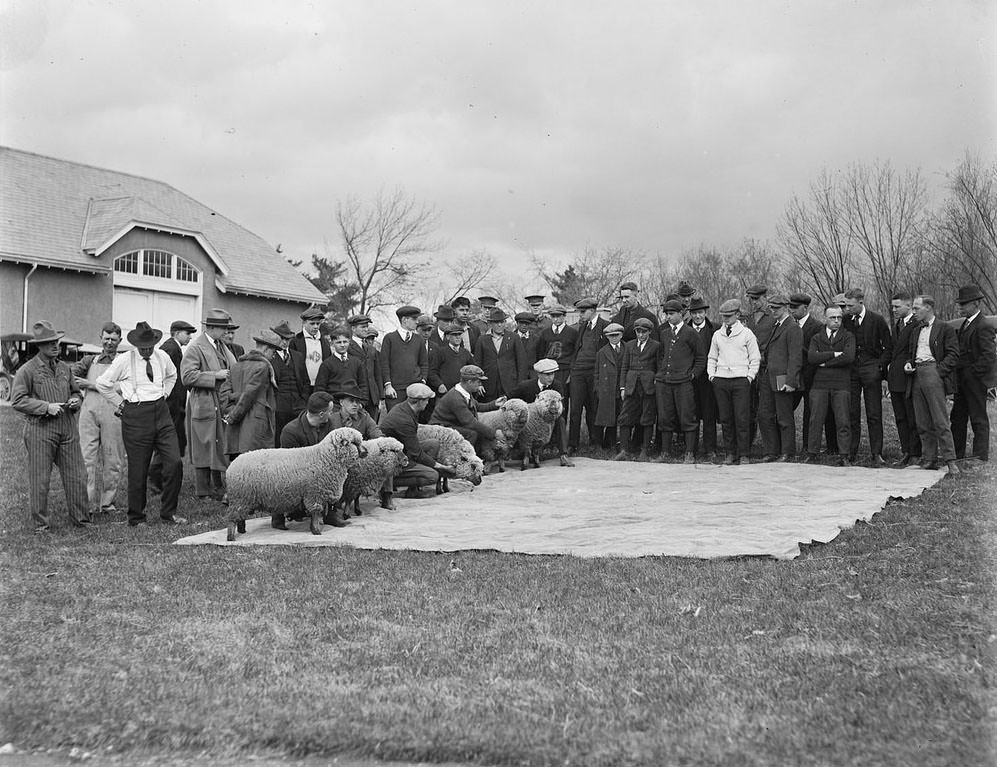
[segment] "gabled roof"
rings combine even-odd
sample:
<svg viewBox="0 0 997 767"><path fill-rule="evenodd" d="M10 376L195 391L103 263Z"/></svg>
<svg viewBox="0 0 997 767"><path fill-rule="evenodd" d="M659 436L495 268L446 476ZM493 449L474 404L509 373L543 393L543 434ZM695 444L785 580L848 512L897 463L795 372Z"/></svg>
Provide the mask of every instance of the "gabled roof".
<svg viewBox="0 0 997 767"><path fill-rule="evenodd" d="M0 146L0 260L26 262L79 271L105 272L110 269L95 258L128 232L138 227L196 238L218 267L217 286L227 292L322 304L327 298L258 236L163 182L7 148Z"/></svg>

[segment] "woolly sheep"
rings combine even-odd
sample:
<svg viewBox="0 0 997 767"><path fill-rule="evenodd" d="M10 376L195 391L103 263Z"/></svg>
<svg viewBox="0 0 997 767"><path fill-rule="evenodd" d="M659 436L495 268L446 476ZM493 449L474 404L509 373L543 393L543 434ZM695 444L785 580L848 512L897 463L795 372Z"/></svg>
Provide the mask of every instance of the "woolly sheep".
<svg viewBox="0 0 997 767"><path fill-rule="evenodd" d="M360 497L373 495L379 492L386 478L397 473L407 465L407 460L402 443L392 437L382 437L365 441L361 444L367 454L349 467L339 504L347 514L352 503L354 515L361 515Z"/></svg>
<svg viewBox="0 0 997 767"><path fill-rule="evenodd" d="M506 401L497 410L482 412L478 417L480 421L494 429L501 431L503 439L492 442L484 442L479 445L483 459L487 461L497 460L499 472L505 471L504 462L511 448L516 444L519 434L526 425L528 417L528 404L521 399L512 398Z"/></svg>
<svg viewBox="0 0 997 767"><path fill-rule="evenodd" d="M349 466L357 462L362 455L362 436L357 430L345 427L333 430L317 445L299 448L257 450L241 454L232 461L226 473L229 505L227 540L234 541L237 533L245 533L245 520L255 512L292 515L303 509L310 517L310 531L319 536L324 505L336 501L342 494Z"/></svg>
<svg viewBox="0 0 997 767"><path fill-rule="evenodd" d="M457 431L448 427L439 425L419 424L418 429L418 438L422 444L427 440L436 440L439 444L438 462L455 468L455 478L466 480L476 486L481 483L485 465L476 454L473 446ZM437 485L437 494L449 491L447 478L443 478Z"/></svg>
<svg viewBox="0 0 997 767"><path fill-rule="evenodd" d="M561 395L557 391L550 389L540 391L535 401L528 406L528 422L519 435L518 446L524 451L520 470L526 470L528 461L537 469L540 465L540 456L543 447L550 439L555 423L563 411L563 404Z"/></svg>

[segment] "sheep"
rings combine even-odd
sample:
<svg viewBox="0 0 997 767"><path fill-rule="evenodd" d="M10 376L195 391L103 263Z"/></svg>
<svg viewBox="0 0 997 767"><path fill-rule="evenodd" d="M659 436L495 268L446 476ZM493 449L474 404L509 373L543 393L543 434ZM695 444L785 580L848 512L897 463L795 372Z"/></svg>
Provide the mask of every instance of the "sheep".
<svg viewBox="0 0 997 767"><path fill-rule="evenodd" d="M473 446L457 431L448 427L439 425L419 424L418 429L418 438L423 445L427 440L436 440L439 444L439 452L436 459L439 463L455 467L455 479L465 479L475 486L481 483L484 470L484 463L476 454ZM447 477L442 477L437 483L436 494L449 492Z"/></svg>
<svg viewBox="0 0 997 767"><path fill-rule="evenodd" d="M563 411L563 404L561 394L552 389L545 389L539 393L535 401L528 406L528 422L519 435L518 445L523 451L521 470L527 470L529 460L535 468L540 468L540 458L543 447L550 439L555 424Z"/></svg>
<svg viewBox="0 0 997 767"><path fill-rule="evenodd" d="M237 533L245 533L245 520L255 512L262 511L277 515L293 515L303 510L310 516L310 532L319 536L324 505L341 497L349 466L364 456L361 433L354 429L346 427L330 431L317 445L299 448L256 450L239 455L231 463L226 474L229 504L227 541L234 541Z"/></svg>
<svg viewBox="0 0 997 767"><path fill-rule="evenodd" d="M362 445L367 455L349 467L345 483L338 503L347 517L352 503L354 515L361 516L360 497L372 495L380 491L386 478L395 474L407 465L407 460L402 443L392 437L382 437L364 441ZM382 496L382 507L393 508L389 499L385 500Z"/></svg>
<svg viewBox="0 0 997 767"><path fill-rule="evenodd" d="M480 446L483 461L497 461L498 472L505 472L504 462L510 450L516 443L519 434L526 425L528 417L528 404L521 399L512 398L506 401L497 410L481 412L478 417L481 422L502 433L502 440L483 442Z"/></svg>

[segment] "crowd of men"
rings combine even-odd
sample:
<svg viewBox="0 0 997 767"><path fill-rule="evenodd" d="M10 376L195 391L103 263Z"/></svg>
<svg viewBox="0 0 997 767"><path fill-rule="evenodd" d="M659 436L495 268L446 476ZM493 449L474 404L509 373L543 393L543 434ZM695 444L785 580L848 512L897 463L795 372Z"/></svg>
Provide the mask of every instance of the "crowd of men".
<svg viewBox="0 0 997 767"><path fill-rule="evenodd" d="M126 334L132 351L118 353L123 331L111 321L100 328L101 351L71 366L58 360L60 332L43 320L34 325L32 342L39 352L17 372L12 391L13 408L24 414L31 516L37 532L49 530L47 501L52 464L59 466L72 522L86 527L96 514L111 512L127 464L128 525L144 525L148 485L161 495L160 518L169 524L187 521L176 515L185 453L193 467L195 495L225 502L225 469L237 455L260 448L313 446L335 427L356 427L366 439L389 435L402 441L410 465L381 488L381 506L394 509L393 489L407 486L409 496L455 473L416 435L420 422L450 426L478 447L502 437L477 417L512 397L532 401L547 387L562 394L566 413L550 441L566 467L582 445L584 419L589 446L610 450L615 460L748 463L756 433L761 436L763 462L816 462L822 447L834 463L853 466L859 459L864 407L870 466L886 466L882 399L888 390L901 449L893 465L947 470L950 475L989 459L988 390L997 384L994 325L982 313L984 296L976 285L961 287L957 301L963 320L958 326L936 319L932 296L898 292L891 300L892 322L868 309L858 288L836 296L817 320L808 294L771 294L763 284L746 289L746 302L731 297L718 306L719 324L709 320L707 300L685 282L660 305L660 316L640 303L638 285L628 281L619 287L619 310L608 320L599 315L597 301L585 297L574 304L577 322L567 325L568 308L537 295L526 296L530 311L508 315L493 296L479 296L481 315L473 317L471 299L461 296L427 315L411 304L397 308L398 327L378 342L370 315L357 314L336 325L316 306L302 312L297 332L286 321L252 335L255 347L247 351L233 342L234 319L220 308L206 312L200 332L185 320L172 323L169 338L143 321ZM347 522L338 508L325 521L340 527ZM796 412L803 404L802 433L797 441ZM968 427L974 440L967 457Z"/></svg>

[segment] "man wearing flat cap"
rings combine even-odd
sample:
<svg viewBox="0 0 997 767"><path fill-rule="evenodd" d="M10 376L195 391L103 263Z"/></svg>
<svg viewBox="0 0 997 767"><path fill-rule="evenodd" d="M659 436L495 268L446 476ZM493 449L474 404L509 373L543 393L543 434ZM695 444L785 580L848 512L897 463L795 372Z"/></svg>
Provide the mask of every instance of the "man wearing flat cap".
<svg viewBox="0 0 997 767"><path fill-rule="evenodd" d="M595 383L597 403L595 421L601 447L605 449L616 447L618 453L617 426L622 405L620 375L622 371L622 359L624 348L622 341L624 327L617 323L610 323L602 331L608 342L596 354L596 374Z"/></svg>
<svg viewBox="0 0 997 767"><path fill-rule="evenodd" d="M956 368L957 387L950 416L956 457L965 460L967 452L967 422L972 425L973 437L972 452L966 464L972 465L986 463L989 459L990 426L986 405L988 388L997 387L997 351L995 347L995 325L982 313L985 297L977 285L967 285L959 288L957 300L959 314L964 318L957 328L960 351Z"/></svg>
<svg viewBox="0 0 997 767"><path fill-rule="evenodd" d="M237 360L221 339L232 318L227 312L217 308L209 310L203 321L203 332L186 347L180 369L180 379L188 390L186 429L191 462L195 471L195 496L200 497L214 497L221 499L225 493L224 474L228 464L225 445L225 427L222 418L231 405L232 394L229 375Z"/></svg>
<svg viewBox="0 0 997 767"><path fill-rule="evenodd" d="M27 454L27 476L31 521L35 533L49 532L48 496L53 464L58 466L64 488L68 515L75 526L87 527L92 524L88 506L86 469L81 451L76 414L82 402L82 394L69 366L59 360L60 348L59 340L66 334L62 331L56 331L49 322L42 320L32 326L33 337L27 342L36 346L37 354L17 370L11 389L11 406L25 417L24 442Z"/></svg>
<svg viewBox="0 0 997 767"><path fill-rule="evenodd" d="M658 429L661 435L662 452L659 461L669 461L673 435L678 432L684 435L684 464L695 464L695 448L697 425L695 409L694 379L706 368L706 352L699 334L683 321L683 303L672 300L663 305L666 321L659 331L660 348L657 371L654 377Z"/></svg>
<svg viewBox="0 0 997 767"><path fill-rule="evenodd" d="M650 337L654 328L650 320L639 316L634 323L636 339L626 343L622 357L620 379L622 406L619 422L620 451L613 460L629 460L638 444L640 450L637 460L647 461L656 415L655 378L658 368L660 342Z"/></svg>
<svg viewBox="0 0 997 767"><path fill-rule="evenodd" d="M376 421L379 414L379 406L383 393L383 382L381 378L380 357L379 352L368 334L371 328L371 318L365 314L360 314L349 316L347 323L353 332L348 349L347 354L362 361L365 373L366 385L362 390L365 395L364 410Z"/></svg>
<svg viewBox="0 0 997 767"><path fill-rule="evenodd" d="M399 323L399 328L385 335L380 352L381 376L385 406L388 411L404 400L399 398L399 392L404 393L409 384L416 383L424 383L428 375L428 354L426 350L425 340L417 331L417 323L422 311L417 307L410 305L404 305L395 310Z"/></svg>
<svg viewBox="0 0 997 767"><path fill-rule="evenodd" d="M536 400L540 392L550 389L561 395L563 402L564 394L563 387L557 382L556 377L559 368L556 361L549 359L542 359L533 364L533 377L519 383L509 394L510 399L515 398L520 399L527 403L531 403ZM563 412L555 422L550 439L547 444L555 446L558 450L560 465L573 468L574 464L567 455L567 433Z"/></svg>
<svg viewBox="0 0 997 767"><path fill-rule="evenodd" d="M230 460L243 453L271 447L275 441L277 380L270 361L282 347L282 340L274 331L266 329L253 336L256 348L246 353L232 368L231 379L233 394L233 404L226 414L223 420L227 428L227 453Z"/></svg>
<svg viewBox="0 0 997 767"><path fill-rule="evenodd" d="M600 441L596 433L595 418L597 405L596 394L596 356L600 348L608 342L603 332L609 322L597 315L598 303L594 298L584 298L575 303L580 318L575 326L577 332L576 351L569 368L569 426L568 443L569 455L580 447L582 414L584 413L589 442L595 444Z"/></svg>
<svg viewBox="0 0 997 767"><path fill-rule="evenodd" d="M427 382L435 395L441 396L458 384L460 380L460 369L475 362L470 350L463 346L462 339L465 330L460 325L452 324L444 328L445 345L434 348L431 354Z"/></svg>
<svg viewBox="0 0 997 767"><path fill-rule="evenodd" d="M717 411L715 395L704 365L703 371L695 377L693 384L696 407L697 427L695 453L702 446L707 460L713 462L717 453ZM714 333L718 327L707 317L707 311L711 306L701 297L694 297L689 303L689 325L699 336L705 355L709 351ZM702 434L700 443L700 425Z"/></svg>
<svg viewBox="0 0 997 767"><path fill-rule="evenodd" d="M551 320L551 326L540 331L538 346L538 353L541 358L553 359L558 362L559 368L557 379L567 395L567 385L570 366L575 353L578 333L574 326L568 326L565 322L567 308L560 304L554 304L547 309ZM566 399L565 404L566 409L568 404Z"/></svg>
<svg viewBox="0 0 997 767"><path fill-rule="evenodd" d="M178 377L176 368L168 355L155 347L162 338L162 331L151 328L147 322L140 322L126 336L128 343L135 347L132 351L118 355L109 367L96 380L97 391L111 403L121 420L122 436L128 461L128 526L145 525L148 475L153 454L158 453L161 466L162 488L160 518L165 524L181 524L187 520L176 515L182 478L182 463L174 424L169 412L167 399Z"/></svg>
<svg viewBox="0 0 997 767"><path fill-rule="evenodd" d="M296 334L289 344L291 350L301 353L305 359L306 369L308 377L308 392L311 393L314 389L316 379L322 362L330 356L331 352L330 344L321 331L322 326L325 319L325 314L319 307L311 306L300 314L302 325L301 331Z"/></svg>
<svg viewBox="0 0 997 767"><path fill-rule="evenodd" d="M803 360L803 337L801 327L789 316L788 299L780 293L769 298L774 326L769 338L766 368L759 381L759 406L758 415L763 444L763 461L768 462L777 461L784 462L795 460L796 454L795 420L793 406L793 394L800 388Z"/></svg>
<svg viewBox="0 0 997 767"><path fill-rule="evenodd" d="M644 317L652 323L652 336L656 336L659 323L657 317L649 310L640 304L638 297L639 289L635 282L629 281L623 283L620 287L619 292L620 308L610 321L624 327L623 342L628 342L635 339L634 323L637 318Z"/></svg>
<svg viewBox="0 0 997 767"><path fill-rule="evenodd" d="M741 302L736 299L729 299L720 306L719 313L723 325L713 334L707 358L707 370L709 378L713 385L717 402L718 418L721 424L725 449L724 465L750 464L750 428L751 384L759 374L760 355L754 334L740 322Z"/></svg>
<svg viewBox="0 0 997 767"><path fill-rule="evenodd" d="M515 315L516 329L515 333L518 337L523 347L525 354L528 375L532 375L532 365L537 361L539 352L539 330L537 324L537 316L531 312L520 312Z"/></svg>
<svg viewBox="0 0 997 767"><path fill-rule="evenodd" d="M767 347L774 324L774 320L767 300L768 288L763 284L755 284L748 287L745 292L747 298L748 310L740 315L742 324L755 335L760 357L760 368L758 377L752 381L750 388L750 413L749 434L750 444L754 443L758 420L759 390L760 381L765 372Z"/></svg>
<svg viewBox="0 0 997 767"><path fill-rule="evenodd" d="M483 392L484 399L493 400L508 393L512 389L522 380L528 377L529 366L524 349L517 333L506 333L507 314L501 309L497 308L492 311L488 331L479 338L474 349L474 363L485 372Z"/></svg>
<svg viewBox="0 0 997 767"><path fill-rule="evenodd" d="M487 379L483 370L477 365L468 365L461 369L459 383L439 400L430 421L431 424L446 426L455 429L477 449L480 442L494 441L498 435L496 430L481 422L477 417L478 412L485 412L497 409L507 399L501 396L497 401L479 402L474 397L482 389L482 382Z"/></svg>
<svg viewBox="0 0 997 767"><path fill-rule="evenodd" d="M427 386L418 382L407 386L405 399L383 417L380 424L384 436L395 438L401 443L409 462L407 467L393 477L393 488L408 487L407 497L419 497L419 487L426 485L438 484L441 477L455 477L455 467L437 462L440 446L437 440L420 438L418 434L419 414L429 401L434 398L434 392Z"/></svg>

